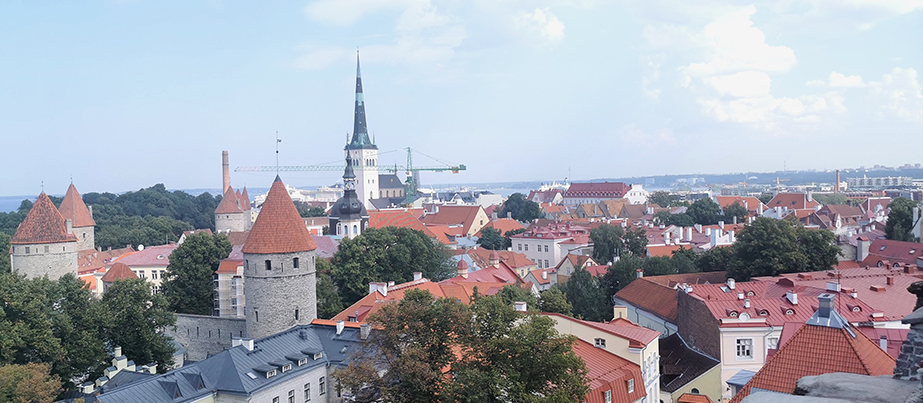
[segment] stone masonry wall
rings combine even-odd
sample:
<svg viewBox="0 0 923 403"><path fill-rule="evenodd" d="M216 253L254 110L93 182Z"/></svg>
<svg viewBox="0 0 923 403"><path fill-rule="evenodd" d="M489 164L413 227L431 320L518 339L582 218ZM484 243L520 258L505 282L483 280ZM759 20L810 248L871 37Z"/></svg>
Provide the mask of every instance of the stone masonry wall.
<svg viewBox="0 0 923 403"><path fill-rule="evenodd" d="M61 243L35 244L18 244L12 246L11 263L13 271L25 274L29 278L38 278L46 275L53 280L57 279L68 273L77 274L77 242L63 242Z"/></svg>
<svg viewBox="0 0 923 403"><path fill-rule="evenodd" d="M249 226L250 212L241 212L243 213L223 214L216 214L216 231L233 231L237 232L249 230Z"/></svg>
<svg viewBox="0 0 923 403"><path fill-rule="evenodd" d="M295 325L308 324L317 317L316 310L316 292L315 255L313 251L281 254L244 254L244 277L246 284L244 290L246 303L245 314L247 322L247 332L251 338L258 339L290 328ZM299 268L293 268L293 258L299 258ZM270 260L272 269L266 270L265 260Z"/></svg>
<svg viewBox="0 0 923 403"><path fill-rule="evenodd" d="M688 343L696 349L716 358L721 357L721 345L719 327L720 323L714 317L703 301L696 297L678 289L678 300L677 327L680 334Z"/></svg>
<svg viewBox="0 0 923 403"><path fill-rule="evenodd" d="M245 319L230 318L185 314L176 314L176 330L167 329L166 334L172 337L186 348L187 352L185 359L195 361L203 360L211 354L220 352L227 348L231 347L232 337L247 337Z"/></svg>
<svg viewBox="0 0 923 403"><path fill-rule="evenodd" d="M919 380L920 376L917 371L923 358L923 307L915 311L903 319L902 322L911 325L907 338L902 344L899 356L894 369L894 377L907 380Z"/></svg>
<svg viewBox="0 0 923 403"><path fill-rule="evenodd" d="M78 240L77 249L78 251L91 249L95 249L95 233L94 226L89 226L85 227L76 227L72 228L72 233L76 236Z"/></svg>

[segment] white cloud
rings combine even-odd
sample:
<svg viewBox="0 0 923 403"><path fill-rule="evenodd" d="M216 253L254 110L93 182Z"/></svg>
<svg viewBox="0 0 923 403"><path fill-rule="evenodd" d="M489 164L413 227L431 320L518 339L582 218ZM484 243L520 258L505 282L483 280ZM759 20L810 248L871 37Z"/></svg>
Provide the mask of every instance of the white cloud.
<svg viewBox="0 0 923 403"><path fill-rule="evenodd" d="M904 119L915 121L923 121L923 88L917 78L917 71L912 68L903 69L896 66L890 74L883 75L881 82L873 82L869 84L873 98L880 103L879 110L879 116L894 116Z"/></svg>
<svg viewBox="0 0 923 403"><path fill-rule="evenodd" d="M429 3L429 0L319 0L308 4L304 9L305 14L312 20L319 22L335 25L349 26L357 22L366 15L390 9L402 9L413 6L420 3Z"/></svg>
<svg viewBox="0 0 923 403"><path fill-rule="evenodd" d="M644 68L645 72L642 78L642 92L648 97L654 100L658 100L661 92L661 90L656 88L651 88L651 86L659 81L660 75L661 62L655 61L655 57L649 56L641 56L640 61ZM656 57L657 60L663 57Z"/></svg>
<svg viewBox="0 0 923 403"><path fill-rule="evenodd" d="M672 132L669 128L664 128L650 132L645 132L638 128L633 123L623 128L620 138L623 145L635 146L648 148L661 147L671 147L677 145L677 141Z"/></svg>
<svg viewBox="0 0 923 403"><path fill-rule="evenodd" d="M742 97L757 97L768 96L770 92L771 80L768 74L757 71L742 71L734 74L710 77L708 82L721 96Z"/></svg>
<svg viewBox="0 0 923 403"><path fill-rule="evenodd" d="M530 36L541 39L542 44L548 43L555 44L563 40L565 25L547 8L537 8L531 12L524 12L514 16L513 20L516 27L525 32Z"/></svg>

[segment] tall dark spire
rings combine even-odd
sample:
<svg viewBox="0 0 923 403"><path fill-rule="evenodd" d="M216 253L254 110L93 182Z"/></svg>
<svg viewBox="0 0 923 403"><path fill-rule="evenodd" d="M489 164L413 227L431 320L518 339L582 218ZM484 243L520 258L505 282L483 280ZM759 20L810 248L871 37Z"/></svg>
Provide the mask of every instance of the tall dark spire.
<svg viewBox="0 0 923 403"><path fill-rule="evenodd" d="M355 105L354 128L351 140L347 148L351 149L362 148L378 148L371 141L368 134L364 103L358 52L357 50L357 71L356 88Z"/></svg>

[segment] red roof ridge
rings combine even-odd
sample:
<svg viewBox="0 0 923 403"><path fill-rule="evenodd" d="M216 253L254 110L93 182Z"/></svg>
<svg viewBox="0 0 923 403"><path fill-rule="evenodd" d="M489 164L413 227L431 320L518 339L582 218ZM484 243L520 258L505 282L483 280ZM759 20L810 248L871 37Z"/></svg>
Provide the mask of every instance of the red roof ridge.
<svg viewBox="0 0 923 403"><path fill-rule="evenodd" d="M246 242L242 249L243 253L252 254L268 254L312 251L317 248L311 235L300 216L282 181L277 176L277 180L273 183L255 223L253 224ZM227 193L233 193L232 189Z"/></svg>
<svg viewBox="0 0 923 403"><path fill-rule="evenodd" d="M134 279L138 278L136 274L124 263L116 262L108 269L101 279L104 282L114 282L118 280Z"/></svg>
<svg viewBox="0 0 923 403"><path fill-rule="evenodd" d="M58 209L62 216L66 219L72 219L72 227L82 227L95 226L95 222L75 186L71 183Z"/></svg>
<svg viewBox="0 0 923 403"><path fill-rule="evenodd" d="M224 195L221 201L215 210L215 214L227 214L240 213L244 210L241 207L240 202L234 189L229 186Z"/></svg>

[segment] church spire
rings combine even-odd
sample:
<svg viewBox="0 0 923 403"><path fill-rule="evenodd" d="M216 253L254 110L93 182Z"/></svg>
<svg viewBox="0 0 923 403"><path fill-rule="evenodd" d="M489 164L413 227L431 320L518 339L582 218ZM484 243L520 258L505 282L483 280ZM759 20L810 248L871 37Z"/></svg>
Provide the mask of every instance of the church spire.
<svg viewBox="0 0 923 403"><path fill-rule="evenodd" d="M354 128L351 140L347 148L353 149L364 148L377 148L370 140L368 133L365 111L364 103L358 51L357 52L357 73L356 86L355 105Z"/></svg>

